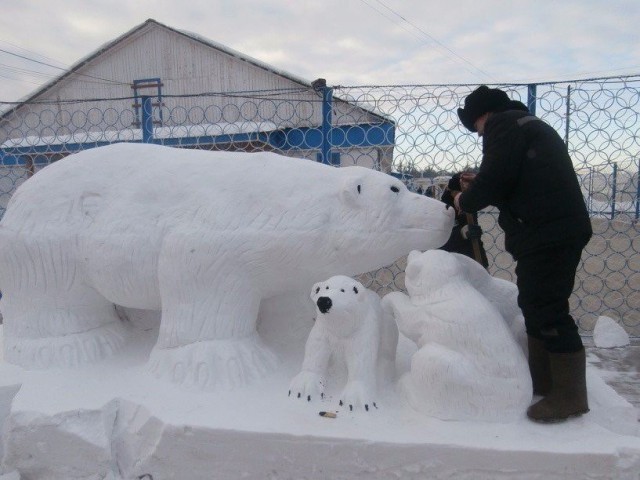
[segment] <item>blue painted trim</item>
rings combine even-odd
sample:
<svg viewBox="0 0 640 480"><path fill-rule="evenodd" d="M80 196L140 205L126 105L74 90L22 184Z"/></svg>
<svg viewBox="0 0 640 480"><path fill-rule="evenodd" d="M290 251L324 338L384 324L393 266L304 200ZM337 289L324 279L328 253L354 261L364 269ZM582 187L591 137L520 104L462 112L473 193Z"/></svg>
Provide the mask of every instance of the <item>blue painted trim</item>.
<svg viewBox="0 0 640 480"><path fill-rule="evenodd" d="M391 123L371 124L340 125L332 127L332 138L331 147L338 148L361 147L392 146L395 141L395 126ZM322 149L324 136L322 129L311 127L293 128L280 130L271 134L269 143L273 146L282 150L299 149Z"/></svg>
<svg viewBox="0 0 640 480"><path fill-rule="evenodd" d="M313 127L290 128L269 132L258 132L190 137L170 138L152 138L151 143L169 146L191 146L249 142L257 142L268 145L275 149L284 151L293 150L320 150L323 142L323 133L321 128ZM385 123L375 124L364 124L342 125L332 127L332 148L369 147L394 146L395 128L393 123ZM92 142L57 144L17 147L11 147L0 151L0 160L5 164L24 164L24 160L15 158L25 155L45 155L71 153L119 142L96 141ZM128 143L142 143L139 139Z"/></svg>

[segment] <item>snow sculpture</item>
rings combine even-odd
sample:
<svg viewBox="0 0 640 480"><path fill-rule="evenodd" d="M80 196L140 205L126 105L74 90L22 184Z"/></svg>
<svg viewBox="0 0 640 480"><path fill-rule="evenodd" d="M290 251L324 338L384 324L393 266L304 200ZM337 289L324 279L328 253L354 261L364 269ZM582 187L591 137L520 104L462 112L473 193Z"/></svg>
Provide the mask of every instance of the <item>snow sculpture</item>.
<svg viewBox="0 0 640 480"><path fill-rule="evenodd" d="M256 334L256 317L261 300L307 285L337 273L356 274L378 268L415 249L433 248L445 243L452 225L452 214L440 202L409 192L400 181L382 173L358 167L338 168L269 153L205 152L139 144L116 144L74 154L43 169L17 189L0 224L0 289L4 294L5 360L30 368L79 365L104 358L120 348L128 335L113 306L162 311L159 336L150 358L150 368L158 376L183 385L207 389L232 387L251 382L275 367L277 359Z"/></svg>
<svg viewBox="0 0 640 480"><path fill-rule="evenodd" d="M393 313L401 332L418 345L418 351L412 356L410 370L400 379L400 390L410 405L415 409L428 415L447 420L511 421L523 416L532 398L532 387L525 355L516 342L500 312L471 282L473 278L465 267L467 263L461 256L437 250L420 253L411 253L404 276L409 296L399 292L388 293L382 300L383 309Z"/></svg>
<svg viewBox="0 0 640 480"><path fill-rule="evenodd" d="M507 324L516 341L521 347L524 353L528 356L527 337L523 316L517 302L518 292L517 286L509 281L491 276L478 262L465 255L453 253L462 269L462 275L473 287L496 307ZM409 275L407 290L417 292L421 288L419 284L414 286L412 282L419 281L421 275ZM408 262L412 264L412 268L418 268L420 252L414 251L409 254ZM413 263L409 259L414 259Z"/></svg>
<svg viewBox="0 0 640 480"><path fill-rule="evenodd" d="M303 398L308 401L323 396L326 383L326 374L332 355L346 364L348 375L347 383L339 397L340 404L347 406L351 409L364 407L367 411L375 405L378 385L388 384L392 381L395 373L395 360L398 337L398 330L392 315L383 314L378 295L355 280L345 276L335 276L316 284L312 287L311 298L316 306L316 322L310 333L306 343L304 359L301 372L292 380L288 394L296 398Z"/></svg>

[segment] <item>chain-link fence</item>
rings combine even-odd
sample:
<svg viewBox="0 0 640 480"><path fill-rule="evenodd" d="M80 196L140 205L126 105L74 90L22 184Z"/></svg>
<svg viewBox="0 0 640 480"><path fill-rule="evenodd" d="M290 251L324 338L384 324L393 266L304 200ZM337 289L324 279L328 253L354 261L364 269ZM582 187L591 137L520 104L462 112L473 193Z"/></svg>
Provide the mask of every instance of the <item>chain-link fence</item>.
<svg viewBox="0 0 640 480"><path fill-rule="evenodd" d="M388 172L404 180L411 189L439 197L443 185L452 173L478 167L481 157L481 143L460 125L455 111L476 85L436 85L329 87L319 80L311 88L175 95L138 96L107 99L46 99L8 106L0 117L0 217L16 187L40 168L76 151L121 141L143 141L184 148L243 151L268 150L291 156L343 166L360 165ZM640 76L529 85L498 85L559 131L569 147L592 219L595 235L585 250L571 305L583 333L590 333L598 316L607 314L621 323L632 336L640 336L639 146ZM497 224L497 213L489 209L479 215L492 275L514 280L513 261L503 248L503 235ZM381 293L404 289L403 260L395 265L362 276L366 284Z"/></svg>

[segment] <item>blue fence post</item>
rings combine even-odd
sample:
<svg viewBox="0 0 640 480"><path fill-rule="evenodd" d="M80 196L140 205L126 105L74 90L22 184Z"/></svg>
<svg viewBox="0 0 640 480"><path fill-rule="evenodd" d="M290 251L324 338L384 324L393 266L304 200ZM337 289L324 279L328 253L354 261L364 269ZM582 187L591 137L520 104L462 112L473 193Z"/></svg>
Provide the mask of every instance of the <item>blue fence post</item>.
<svg viewBox="0 0 640 480"><path fill-rule="evenodd" d="M611 219L613 220L615 216L616 201L617 187L617 163L613 162L613 166L612 193L612 200L611 215Z"/></svg>
<svg viewBox="0 0 640 480"><path fill-rule="evenodd" d="M322 133L321 152L321 162L325 164L331 164L331 139L332 117L332 110L333 88L327 87L325 79L318 79L311 83L314 90L320 93L322 97L322 122L321 129Z"/></svg>
<svg viewBox="0 0 640 480"><path fill-rule="evenodd" d="M532 115L536 115L536 110L537 88L537 84L529 84L527 91L528 95L527 102L527 107L529 111Z"/></svg>
<svg viewBox="0 0 640 480"><path fill-rule="evenodd" d="M635 219L638 220L640 216L640 160L639 158L638 165L637 185L636 200L636 204Z"/></svg>
<svg viewBox="0 0 640 480"><path fill-rule="evenodd" d="M151 143L153 140L153 116L152 97L148 96L142 96L142 110L141 108L142 116L141 122L142 134L142 139L143 143Z"/></svg>

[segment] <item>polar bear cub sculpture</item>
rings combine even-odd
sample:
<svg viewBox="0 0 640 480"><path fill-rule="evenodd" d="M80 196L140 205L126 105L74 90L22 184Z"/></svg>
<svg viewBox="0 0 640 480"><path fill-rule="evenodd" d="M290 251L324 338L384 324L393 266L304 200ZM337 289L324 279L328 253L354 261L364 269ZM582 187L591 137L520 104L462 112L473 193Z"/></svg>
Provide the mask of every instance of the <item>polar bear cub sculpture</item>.
<svg viewBox="0 0 640 480"><path fill-rule="evenodd" d="M532 389L526 357L517 343L499 309L474 287L465 268L465 261L458 256L444 251L434 250L410 255L404 279L410 296L394 291L383 298L382 305L387 312L392 312L402 333L418 345L418 351L412 356L410 370L400 379L400 390L412 407L430 416L448 420L474 420L506 422L521 418L532 398Z"/></svg>
<svg viewBox="0 0 640 480"><path fill-rule="evenodd" d="M363 408L368 411L370 407L375 406L378 385L391 382L395 374L395 360L398 337L398 330L393 318L382 311L379 296L351 278L344 276L334 276L323 282L318 283L312 288L311 297L316 307L316 322L307 339L302 370L291 382L289 396L310 400L323 396L326 383L326 375L331 357L335 356L346 363L348 376L346 385L340 396L340 404L351 408Z"/></svg>

